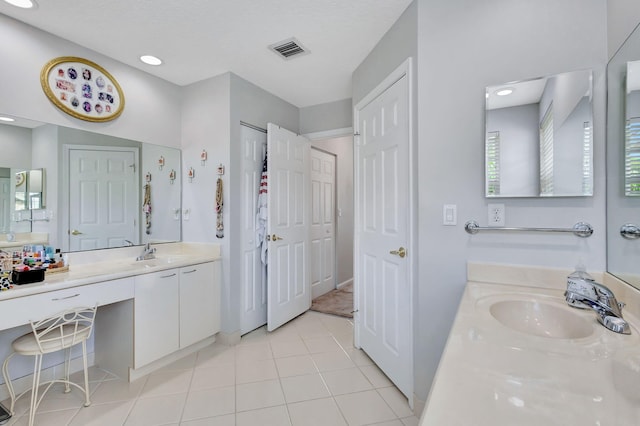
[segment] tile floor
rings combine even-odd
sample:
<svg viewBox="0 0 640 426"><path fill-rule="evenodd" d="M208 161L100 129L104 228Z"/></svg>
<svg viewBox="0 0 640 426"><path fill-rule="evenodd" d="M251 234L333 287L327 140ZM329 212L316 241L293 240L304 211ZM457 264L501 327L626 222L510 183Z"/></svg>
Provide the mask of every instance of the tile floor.
<svg viewBox="0 0 640 426"><path fill-rule="evenodd" d="M82 394L74 389L69 395L52 388L42 402L36 416L36 425L57 426L160 426L349 426L360 425L403 426L418 425L418 421L409 408L406 400L366 355L352 346L353 326L351 320L310 311L271 333L262 328L243 337L238 345L231 347L214 344L132 383L117 378L97 368L91 368L92 405L82 409ZM18 402L16 415L7 425L21 426L27 425L28 396Z"/></svg>

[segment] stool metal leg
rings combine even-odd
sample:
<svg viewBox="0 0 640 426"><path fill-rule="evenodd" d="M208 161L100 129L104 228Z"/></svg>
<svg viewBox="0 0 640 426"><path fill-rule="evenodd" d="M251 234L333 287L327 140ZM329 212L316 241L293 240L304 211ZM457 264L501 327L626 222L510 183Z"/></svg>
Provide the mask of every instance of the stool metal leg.
<svg viewBox="0 0 640 426"><path fill-rule="evenodd" d="M69 383L70 367L71 351L71 347L65 349L65 358L64 379L65 383L64 381L65 388L64 393L69 393L71 390Z"/></svg>
<svg viewBox="0 0 640 426"><path fill-rule="evenodd" d="M87 407L91 405L90 396L89 384L88 375L88 364L87 357L86 340L83 340L82 343L83 356L84 378L85 395L86 399L84 406Z"/></svg>
<svg viewBox="0 0 640 426"><path fill-rule="evenodd" d="M15 352L8 356L5 360L3 364L2 370L5 383L11 399L11 404L9 412L13 417L14 412L15 400L15 392L9 375L9 371L8 367L10 359L15 355Z"/></svg>
<svg viewBox="0 0 640 426"><path fill-rule="evenodd" d="M42 361L43 356L40 354L35 354L34 369L33 385L31 395L31 401L29 417L29 421L28 426L34 426L35 413L39 404L38 397L38 389L40 384L40 380Z"/></svg>

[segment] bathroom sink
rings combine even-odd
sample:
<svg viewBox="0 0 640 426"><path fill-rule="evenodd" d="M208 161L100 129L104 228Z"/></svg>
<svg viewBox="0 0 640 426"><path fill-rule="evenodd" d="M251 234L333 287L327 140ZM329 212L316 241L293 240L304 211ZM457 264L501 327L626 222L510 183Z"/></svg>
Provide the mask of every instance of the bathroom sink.
<svg viewBox="0 0 640 426"><path fill-rule="evenodd" d="M571 308L535 300L504 300L493 303L488 310L494 318L504 325L519 332L531 335L559 339L578 339L590 336L594 331L593 322L576 312L571 312Z"/></svg>
<svg viewBox="0 0 640 426"><path fill-rule="evenodd" d="M170 255L168 256L159 256L155 258L146 260L135 261L133 264L135 266L140 266L148 268L166 265L174 263L181 262L186 260L190 257L186 255Z"/></svg>
<svg viewBox="0 0 640 426"><path fill-rule="evenodd" d="M638 392L638 384L640 380L640 348L634 346L634 348L617 352L613 359L612 365L613 381L616 390L626 398L637 404L640 400L640 392Z"/></svg>

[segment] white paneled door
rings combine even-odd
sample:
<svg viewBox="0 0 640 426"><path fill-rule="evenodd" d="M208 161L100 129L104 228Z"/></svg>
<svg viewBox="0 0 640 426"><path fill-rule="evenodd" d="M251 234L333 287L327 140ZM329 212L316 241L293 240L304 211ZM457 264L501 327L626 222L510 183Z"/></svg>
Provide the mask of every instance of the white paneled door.
<svg viewBox="0 0 640 426"><path fill-rule="evenodd" d="M413 389L412 308L411 237L410 154L410 121L409 78L405 72L383 83L383 89L378 89L356 107L356 130L359 135L356 139L355 152L356 179L355 198L355 290L356 304L355 329L356 345L361 347L407 397L411 405Z"/></svg>
<svg viewBox="0 0 640 426"><path fill-rule="evenodd" d="M311 149L311 256L310 260L311 278L312 300L336 288L335 269L335 202L336 156L316 149Z"/></svg>
<svg viewBox="0 0 640 426"><path fill-rule="evenodd" d="M310 204L310 142L305 138L269 122L267 130L268 174L268 205L269 213L267 231L269 240L268 247L267 285L268 289L267 328L270 332L309 309L311 302L309 259Z"/></svg>
<svg viewBox="0 0 640 426"><path fill-rule="evenodd" d="M139 224L137 220L138 213L141 209L138 193L139 180L138 175L138 148L124 148L96 147L94 148L69 149L69 215L68 242L70 251L126 246L128 241L134 244L139 243Z"/></svg>
<svg viewBox="0 0 640 426"><path fill-rule="evenodd" d="M242 242L242 263L240 272L242 287L241 295L242 301L241 334L245 334L265 324L267 320L266 265L261 262L261 247L257 244L256 225L256 215L258 208L258 194L260 181L266 149L267 136L265 131L261 131L241 124L240 136L241 136L243 169L242 182L242 221L240 242Z"/></svg>

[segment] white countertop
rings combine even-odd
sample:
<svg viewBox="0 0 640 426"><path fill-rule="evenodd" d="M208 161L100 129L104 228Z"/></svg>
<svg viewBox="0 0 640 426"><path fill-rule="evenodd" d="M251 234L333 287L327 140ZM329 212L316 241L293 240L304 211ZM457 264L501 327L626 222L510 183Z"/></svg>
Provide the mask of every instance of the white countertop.
<svg viewBox="0 0 640 426"><path fill-rule="evenodd" d="M632 335L615 334L599 324L593 311L570 308L564 300L564 289L471 281L467 284L420 423L421 426L488 425L640 425L640 335L638 317L623 309L624 318L632 325ZM586 337L571 339L545 337L522 333L504 325L492 316L489 310L492 304L505 300L539 301L585 319L593 328L593 332Z"/></svg>
<svg viewBox="0 0 640 426"><path fill-rule="evenodd" d="M220 246L216 244L182 243L165 243L151 246L156 248L156 259L144 261L135 261L141 250L141 246L73 253L69 253L69 268L68 272L47 273L43 282L15 286L13 289L0 292L0 301L41 293L116 279L208 262L218 260L220 256Z"/></svg>

